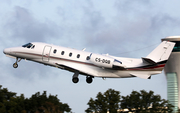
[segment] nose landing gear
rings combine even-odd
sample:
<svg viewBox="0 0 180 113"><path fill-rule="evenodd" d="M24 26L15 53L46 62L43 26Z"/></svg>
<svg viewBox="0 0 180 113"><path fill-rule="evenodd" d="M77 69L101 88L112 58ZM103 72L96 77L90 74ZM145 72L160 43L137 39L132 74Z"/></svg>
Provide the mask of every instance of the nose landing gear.
<svg viewBox="0 0 180 113"><path fill-rule="evenodd" d="M16 62L13 65L14 68L17 68L18 67L18 62L20 62L21 61L21 58L20 59L19 58L16 58ZM18 59L19 59L19 60Z"/></svg>
<svg viewBox="0 0 180 113"><path fill-rule="evenodd" d="M18 66L17 62L16 64L15 62L13 65L14 68L17 68Z"/></svg>

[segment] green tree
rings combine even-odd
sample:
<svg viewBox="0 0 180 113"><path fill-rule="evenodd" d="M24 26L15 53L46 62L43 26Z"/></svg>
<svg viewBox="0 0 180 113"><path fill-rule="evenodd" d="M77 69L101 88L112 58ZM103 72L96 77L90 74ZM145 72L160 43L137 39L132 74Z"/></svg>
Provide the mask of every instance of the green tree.
<svg viewBox="0 0 180 113"><path fill-rule="evenodd" d="M116 113L119 108L120 100L120 92L118 91L116 91L112 89L108 89L103 95L100 91L97 95L95 100L91 98L90 99L88 103L87 103L89 107L89 108L86 109L85 112L90 113L90 112L101 113L107 113L108 110L111 113Z"/></svg>
<svg viewBox="0 0 180 113"><path fill-rule="evenodd" d="M122 109L129 109L129 111L134 111L144 113L148 112L155 113L163 113L170 112L168 113L172 112L172 107L174 107L170 104L169 104L167 100L163 99L162 100L160 95L154 95L154 92L152 91L147 92L144 90L139 91L141 92L133 91L132 91L130 95L124 96L122 96L121 104L120 105Z"/></svg>
<svg viewBox="0 0 180 113"><path fill-rule="evenodd" d="M0 87L0 113L58 113L71 112L71 108L67 105L69 104L64 104L57 98L57 94L56 96L50 95L48 97L45 90L42 95L38 92L31 96L31 98L25 98L23 94L19 95L21 96L16 96L16 93L8 91L8 89L6 88L2 88L1 84Z"/></svg>
<svg viewBox="0 0 180 113"><path fill-rule="evenodd" d="M24 102L24 96L22 95L19 97L16 96L16 93L12 92L9 92L7 88L2 88L2 85L0 85L0 109L1 113L20 113L24 111L25 109L24 110L24 105L23 100Z"/></svg>
<svg viewBox="0 0 180 113"><path fill-rule="evenodd" d="M35 93L37 94L32 95L30 99L25 101L27 102L25 103L29 103L29 105L27 107L28 111L30 112L45 113L43 112L48 113L59 113L70 112L71 110L71 108L67 105L69 104L64 104L60 102L61 101L57 98L57 94L56 96L50 95L48 96L50 97L47 97L46 92L45 90L41 96L40 92Z"/></svg>
<svg viewBox="0 0 180 113"><path fill-rule="evenodd" d="M180 113L180 109L178 107L178 111L175 113Z"/></svg>

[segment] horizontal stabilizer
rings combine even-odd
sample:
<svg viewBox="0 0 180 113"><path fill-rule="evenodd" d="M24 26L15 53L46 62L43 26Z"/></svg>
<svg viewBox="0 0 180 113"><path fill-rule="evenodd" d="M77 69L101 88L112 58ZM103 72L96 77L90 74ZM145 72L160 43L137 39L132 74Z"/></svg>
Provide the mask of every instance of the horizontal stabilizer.
<svg viewBox="0 0 180 113"><path fill-rule="evenodd" d="M134 76L145 79L150 79L151 75L143 73L135 72L129 74L133 76Z"/></svg>
<svg viewBox="0 0 180 113"><path fill-rule="evenodd" d="M145 62L151 64L156 64L156 62L148 58L146 58L142 57L143 62Z"/></svg>

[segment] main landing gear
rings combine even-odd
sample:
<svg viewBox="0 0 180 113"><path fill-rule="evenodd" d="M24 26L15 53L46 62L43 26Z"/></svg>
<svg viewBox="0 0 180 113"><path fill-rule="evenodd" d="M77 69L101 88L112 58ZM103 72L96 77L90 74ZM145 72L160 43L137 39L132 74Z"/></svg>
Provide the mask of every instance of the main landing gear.
<svg viewBox="0 0 180 113"><path fill-rule="evenodd" d="M79 76L79 71L76 71L73 76L72 79L73 84L74 83L78 83L79 81L78 74ZM94 77L90 76L87 76L86 78L86 82L90 84L91 82L92 84L93 79L92 78Z"/></svg>
<svg viewBox="0 0 180 113"><path fill-rule="evenodd" d="M86 78L86 82L90 84L90 82L91 84L93 80L91 76L87 76Z"/></svg>
<svg viewBox="0 0 180 113"><path fill-rule="evenodd" d="M74 74L72 79L73 83L78 83L79 79L78 77L79 73L79 71L76 71Z"/></svg>
<svg viewBox="0 0 180 113"><path fill-rule="evenodd" d="M13 65L14 68L17 68L18 66L18 62L22 61L21 60L21 58L19 59L20 58L16 58L16 61Z"/></svg>

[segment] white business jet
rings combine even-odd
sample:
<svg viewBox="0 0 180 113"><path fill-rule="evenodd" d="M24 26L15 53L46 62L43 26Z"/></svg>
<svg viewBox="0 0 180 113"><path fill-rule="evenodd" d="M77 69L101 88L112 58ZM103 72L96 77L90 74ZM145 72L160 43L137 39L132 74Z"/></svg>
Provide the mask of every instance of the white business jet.
<svg viewBox="0 0 180 113"><path fill-rule="evenodd" d="M44 43L34 42L26 44L21 47L16 47L4 49L3 53L10 57L16 58L16 62L13 65L14 69L18 67L18 62L20 62L22 58L23 59L28 60L55 67L62 69L64 69L74 73L72 80L74 83L78 83L79 80L78 75L81 74L86 76L86 82L90 84L93 80L92 78L96 77L109 78L119 78L138 77L147 79L151 79L151 75L153 75L161 73L170 55L175 44L176 43L164 41L156 48L146 57L142 57L141 59L127 58L117 57L106 54L99 54L83 51L85 50L78 50L62 47Z"/></svg>

